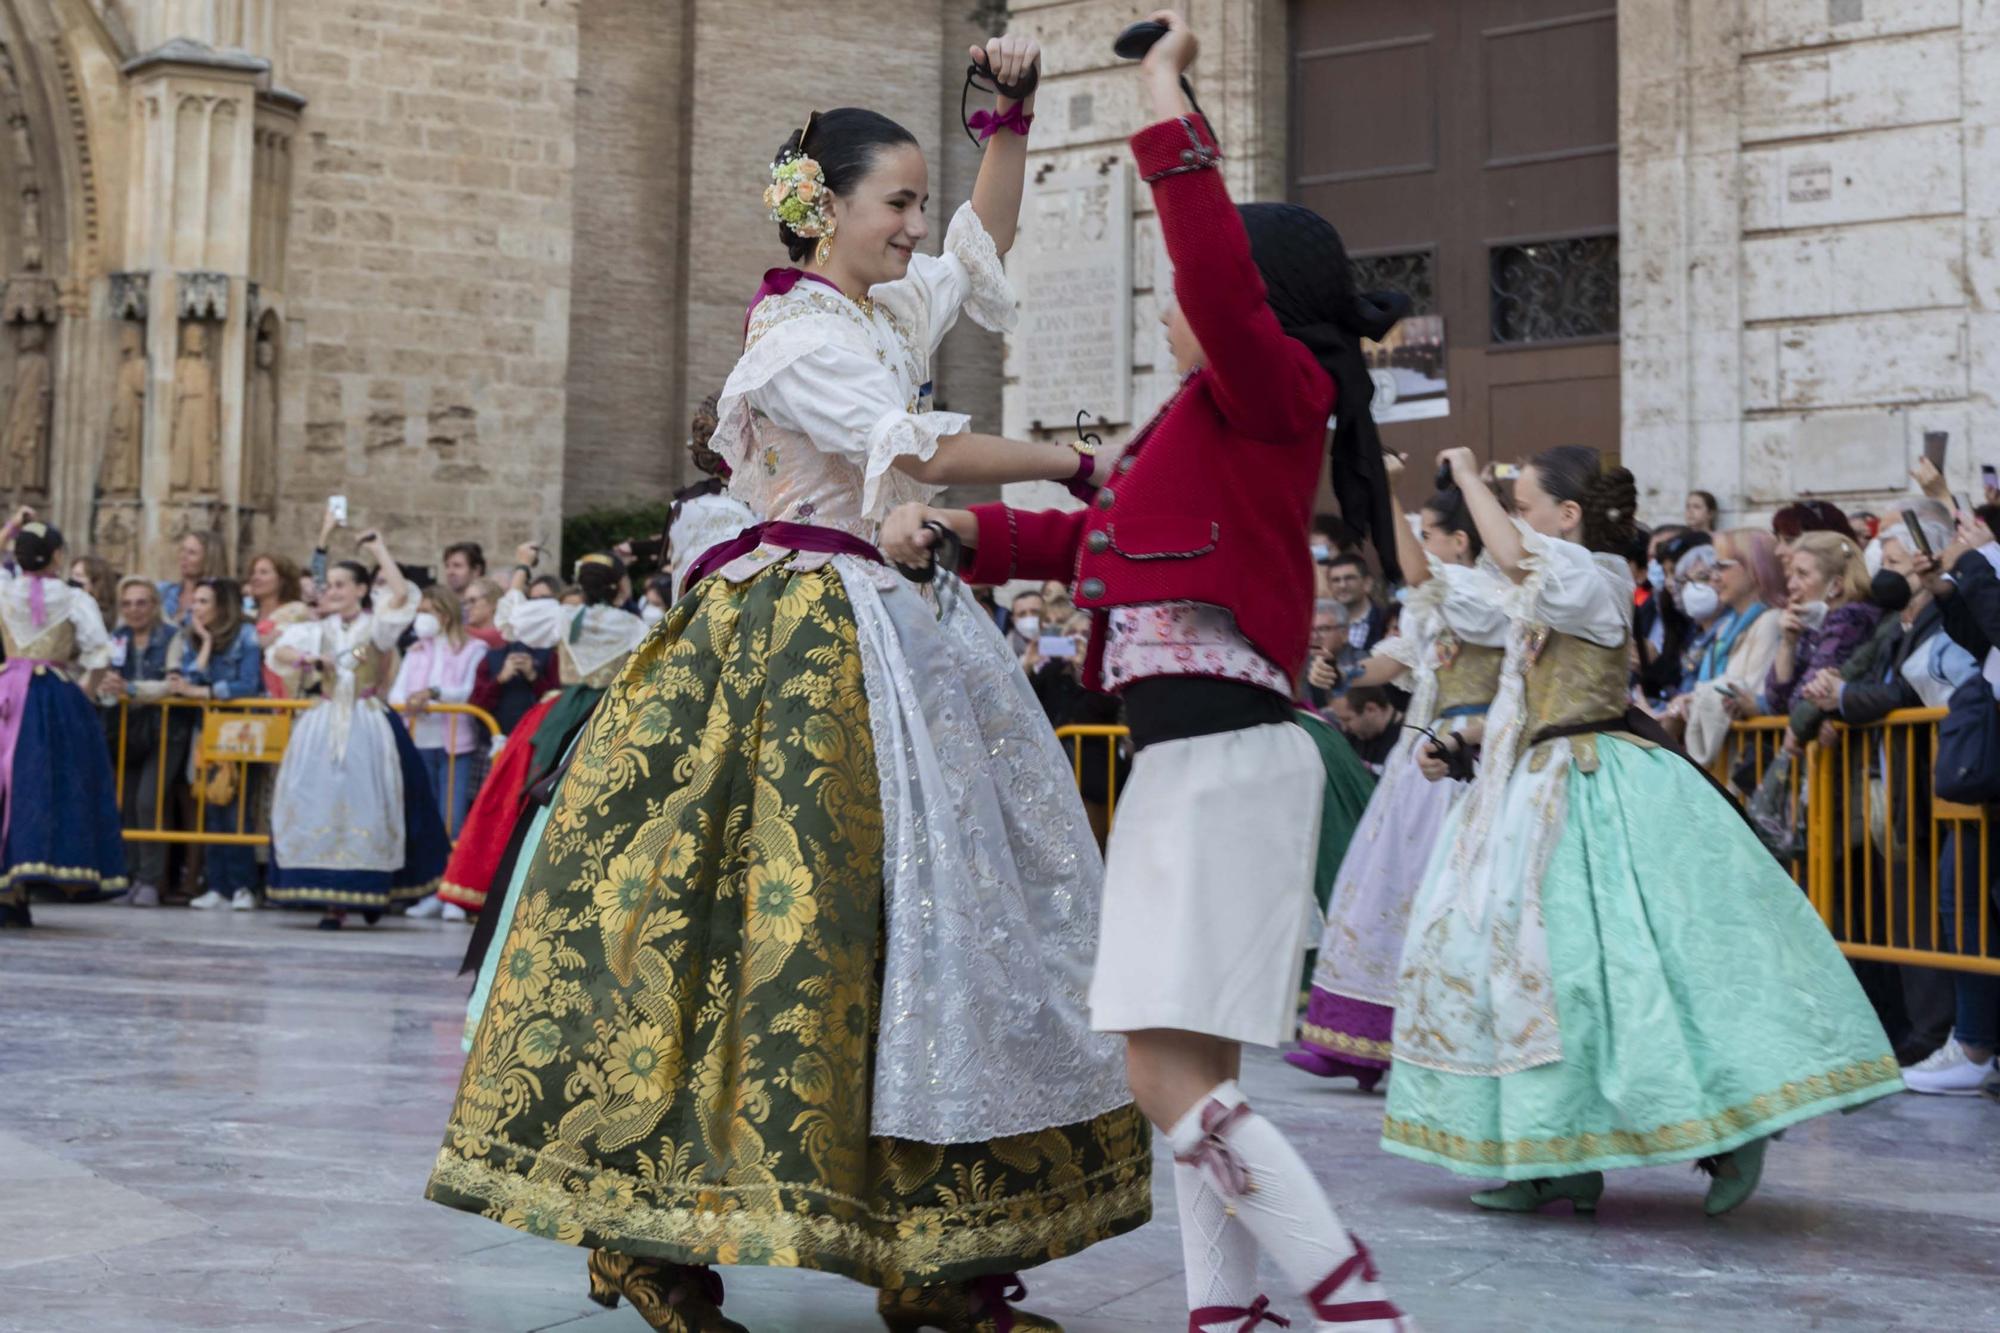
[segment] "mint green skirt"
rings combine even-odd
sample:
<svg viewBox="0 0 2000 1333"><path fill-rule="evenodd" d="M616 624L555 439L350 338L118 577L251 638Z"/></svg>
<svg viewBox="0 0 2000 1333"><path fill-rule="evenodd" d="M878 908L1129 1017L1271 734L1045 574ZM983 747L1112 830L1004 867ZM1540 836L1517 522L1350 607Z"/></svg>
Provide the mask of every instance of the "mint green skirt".
<svg viewBox="0 0 2000 1333"><path fill-rule="evenodd" d="M511 878L497 902L489 897L487 910L500 912L468 1004L462 1047L470 1054L474 1036L489 1002L499 965L506 956L505 946L520 897L521 885L533 861L549 819L551 806L537 805L532 807L532 823L513 866Z"/></svg>
<svg viewBox="0 0 2000 1333"><path fill-rule="evenodd" d="M1451 1073L1395 1060L1383 1131L1385 1150L1469 1175L1513 1180L1682 1161L1719 1154L1805 1119L1894 1094L1904 1086L1886 1038L1844 957L1803 894L1724 800L1684 758L1607 736L1597 738L1598 770L1587 774L1570 765L1564 822L1542 882L1541 896L1562 1058L1501 1077ZM1507 857L1506 843L1534 830L1511 793L1483 860ZM1511 782L1532 781L1525 755ZM1443 873L1451 858L1433 857L1431 875Z"/></svg>

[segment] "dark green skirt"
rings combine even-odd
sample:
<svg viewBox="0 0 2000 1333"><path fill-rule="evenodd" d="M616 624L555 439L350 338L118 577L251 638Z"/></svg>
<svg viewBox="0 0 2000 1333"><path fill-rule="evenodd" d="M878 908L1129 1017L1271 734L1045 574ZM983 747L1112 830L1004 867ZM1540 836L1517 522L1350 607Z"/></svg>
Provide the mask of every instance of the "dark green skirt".
<svg viewBox="0 0 2000 1333"><path fill-rule="evenodd" d="M798 574L778 566L738 586L712 578L681 602L638 651L585 730L530 864L427 1196L566 1243L679 1262L813 1267L890 1288L1027 1268L1143 1224L1150 1215L1150 1142L1143 1119L1129 1106L1091 1121L979 1144L936 1145L870 1135L872 1064L883 933L882 815L854 616L834 569Z"/></svg>

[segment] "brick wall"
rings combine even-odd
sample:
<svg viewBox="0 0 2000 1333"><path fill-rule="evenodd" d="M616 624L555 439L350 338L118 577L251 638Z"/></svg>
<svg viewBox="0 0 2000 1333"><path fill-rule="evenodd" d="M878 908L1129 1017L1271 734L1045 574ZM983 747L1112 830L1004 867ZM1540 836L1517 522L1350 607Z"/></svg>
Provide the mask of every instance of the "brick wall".
<svg viewBox="0 0 2000 1333"><path fill-rule="evenodd" d="M326 494L345 492L357 522L382 525L404 561L434 563L447 542L470 537L503 554L527 536L556 538L563 499L567 368L569 364L577 6L526 0L318 0L288 10L286 64L289 82L311 100L295 160L294 214L287 277L287 400L281 432L281 502L274 540L283 549L307 548Z"/></svg>
<svg viewBox="0 0 2000 1333"><path fill-rule="evenodd" d="M671 495L687 473L683 443L690 410L681 360L684 328L678 296L684 280L685 154L689 108L684 31L687 0L597 0L581 7L574 251L564 506L568 512Z"/></svg>

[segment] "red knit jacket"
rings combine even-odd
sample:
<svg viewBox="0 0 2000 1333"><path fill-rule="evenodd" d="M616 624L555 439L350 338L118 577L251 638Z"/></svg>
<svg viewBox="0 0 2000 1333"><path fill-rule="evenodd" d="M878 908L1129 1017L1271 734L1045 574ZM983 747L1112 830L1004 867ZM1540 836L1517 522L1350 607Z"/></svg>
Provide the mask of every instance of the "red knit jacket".
<svg viewBox="0 0 2000 1333"><path fill-rule="evenodd" d="M975 506L979 539L963 577L970 583L995 584L1014 578L1070 580L1077 605L1095 612L1083 683L1100 690L1108 607L1188 600L1225 607L1252 645L1295 678L1307 656L1314 589L1309 533L1335 391L1332 380L1305 346L1284 333L1269 306L1245 231L1215 163L1214 140L1205 123L1193 118L1149 125L1130 141L1140 172L1152 186L1179 303L1203 350L1204 362L1123 454L1112 481L1085 510L1027 512L996 505Z"/></svg>

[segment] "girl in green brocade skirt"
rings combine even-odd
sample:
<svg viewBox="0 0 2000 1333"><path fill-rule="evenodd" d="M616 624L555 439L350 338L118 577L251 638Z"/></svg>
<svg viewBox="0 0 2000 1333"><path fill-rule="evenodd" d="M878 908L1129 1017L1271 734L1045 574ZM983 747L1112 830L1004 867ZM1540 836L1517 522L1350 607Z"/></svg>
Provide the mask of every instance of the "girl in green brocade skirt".
<svg viewBox="0 0 2000 1333"><path fill-rule="evenodd" d="M978 209L998 169L1018 194L1021 142L1004 131L990 146L973 202L954 217L941 257L902 253L903 273L868 273L924 237L921 213L892 206L924 193L922 159L906 132L871 113L843 109L814 118L773 169L789 241L814 267L770 273L748 320L745 353L723 391L713 446L731 468L731 491L767 521L696 565L689 592L637 649L575 744L538 832L519 858L518 885L428 1197L590 1251L593 1297L631 1300L657 1329L731 1331L710 1265L809 1266L873 1285L890 1328L1035 1332L1057 1325L1013 1308L1019 1271L1139 1226L1151 1216L1150 1139L1125 1085L1121 1040L1091 1031L1085 1005L1103 868L1060 747L1003 638L951 575L921 595L872 549L886 513L953 480L1054 479L1110 470L1067 449L970 434L965 417L931 410L928 362L959 311L1004 328L1013 306L997 256L1013 232L989 235ZM1018 77L1033 60L1033 43L1008 37L987 50Z"/></svg>

